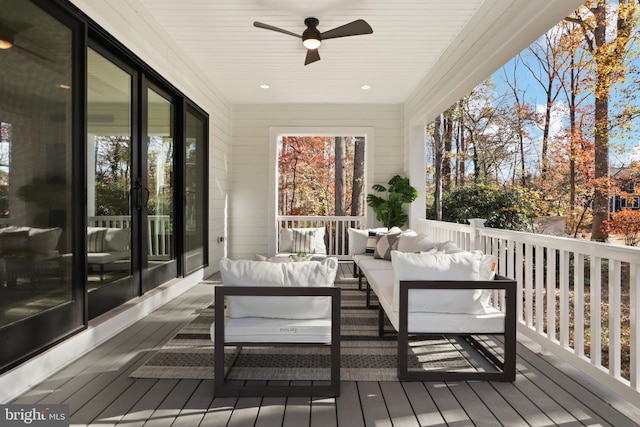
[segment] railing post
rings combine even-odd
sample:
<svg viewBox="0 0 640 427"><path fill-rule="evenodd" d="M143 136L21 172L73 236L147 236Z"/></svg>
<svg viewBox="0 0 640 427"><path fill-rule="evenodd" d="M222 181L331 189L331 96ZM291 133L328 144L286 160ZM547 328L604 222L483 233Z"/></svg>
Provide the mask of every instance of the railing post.
<svg viewBox="0 0 640 427"><path fill-rule="evenodd" d="M483 228L485 223L486 219L478 218L472 218L467 220L470 224L472 229L470 235L470 250L482 250L482 244L479 233L478 229Z"/></svg>

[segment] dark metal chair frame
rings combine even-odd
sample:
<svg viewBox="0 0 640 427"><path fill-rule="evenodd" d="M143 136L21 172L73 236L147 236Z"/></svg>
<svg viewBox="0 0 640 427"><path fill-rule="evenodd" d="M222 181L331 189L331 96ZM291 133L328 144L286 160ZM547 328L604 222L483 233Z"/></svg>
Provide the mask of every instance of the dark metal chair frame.
<svg viewBox="0 0 640 427"><path fill-rule="evenodd" d="M398 379L404 381L454 381L477 380L513 382L515 378L516 352L516 297L517 283L513 280L497 275L494 280L486 281L400 281L399 320L398 343L397 351L398 361ZM408 329L408 301L410 289L477 289L500 290L505 291L504 324L504 333L477 333L484 335L503 335L503 355L502 360L490 349L474 338L472 330L464 333L456 334L451 333L441 334L435 332L431 334L418 333L412 334ZM430 372L420 371L408 371L408 348L410 336L461 336L476 350L496 367L497 372L472 372L434 371ZM384 317L381 312L379 330L382 334Z"/></svg>
<svg viewBox="0 0 640 427"><path fill-rule="evenodd" d="M314 397L318 396L333 397L339 396L340 392L340 323L341 289L337 287L302 287L258 286L217 286L215 290L214 315L214 347L214 396L243 396L260 397L305 396ZM225 340L224 331L224 304L225 296L289 296L293 297L306 296L331 296L330 380L328 386L324 380L316 384L307 385L306 380L300 385L237 385L225 380L224 353L224 346L259 346L326 345L321 343L253 342L230 342Z"/></svg>

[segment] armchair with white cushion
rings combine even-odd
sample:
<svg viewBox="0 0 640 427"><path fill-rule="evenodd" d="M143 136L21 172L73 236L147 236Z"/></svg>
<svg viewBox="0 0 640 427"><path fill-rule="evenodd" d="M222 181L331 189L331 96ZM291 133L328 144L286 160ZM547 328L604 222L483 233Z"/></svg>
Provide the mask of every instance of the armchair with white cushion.
<svg viewBox="0 0 640 427"><path fill-rule="evenodd" d="M340 388L340 289L333 286L338 266L337 258L328 258L318 261L280 263L265 261L223 259L219 262L223 285L215 288L214 322L211 326L211 337L214 344L214 391L216 396L338 396ZM311 385L290 385L286 386L272 385L237 385L225 379L225 346L234 346L238 351L244 346L278 346L283 345L330 345L329 384L324 381Z"/></svg>

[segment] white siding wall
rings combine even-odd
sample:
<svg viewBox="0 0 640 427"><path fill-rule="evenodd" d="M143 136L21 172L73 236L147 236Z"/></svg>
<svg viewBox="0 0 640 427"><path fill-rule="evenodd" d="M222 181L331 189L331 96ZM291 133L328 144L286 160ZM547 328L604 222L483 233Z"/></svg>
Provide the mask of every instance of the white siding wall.
<svg viewBox="0 0 640 427"><path fill-rule="evenodd" d="M226 236L226 203L230 185L229 176L231 165L231 141L232 113L231 104L222 97L211 83L197 68L153 18L137 1L129 0L114 1L72 0L75 5L96 22L209 114L209 245L209 267L204 276L218 270L218 261L225 253L225 245L217 242L218 236Z"/></svg>
<svg viewBox="0 0 640 427"><path fill-rule="evenodd" d="M402 172L403 163L402 134L402 105L319 105L307 104L287 105L233 105L233 158L232 185L233 191L229 206L229 256L233 258L252 258L257 253L264 254L268 253L270 203L269 160L275 153L270 153L270 142L269 137L271 128L325 128L329 131L333 128L373 128L375 133L374 164L366 167L373 167L373 174L375 183L385 183L394 175ZM370 192L370 184L365 191Z"/></svg>

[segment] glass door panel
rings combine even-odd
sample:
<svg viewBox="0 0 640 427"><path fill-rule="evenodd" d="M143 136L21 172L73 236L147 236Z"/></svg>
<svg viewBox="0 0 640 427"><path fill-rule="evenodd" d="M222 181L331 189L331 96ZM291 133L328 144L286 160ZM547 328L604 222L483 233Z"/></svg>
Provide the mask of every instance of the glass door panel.
<svg viewBox="0 0 640 427"><path fill-rule="evenodd" d="M87 255L88 273L86 278L91 318L137 295L136 288L132 278L132 249L131 240L133 224L131 212L130 191L132 184L132 125L131 121L132 75L92 49L88 49L87 131Z"/></svg>
<svg viewBox="0 0 640 427"><path fill-rule="evenodd" d="M142 201L143 213L143 219L146 212L146 242L141 243L146 245L146 259L143 259L143 269L147 270L143 275L143 291L159 284L161 274L155 274L151 271L155 269L165 271L162 267L170 264L175 266L174 205L174 104L150 87L147 91L147 140L146 155L142 157L146 165L146 179L139 196Z"/></svg>
<svg viewBox="0 0 640 427"><path fill-rule="evenodd" d="M28 1L9 0L3 1L1 29L9 30L7 22L19 24L21 30L11 34L0 53L1 74L0 81L0 342L0 374L25 355L37 352L61 337L82 327L84 302L81 283L74 274L73 267L80 265L74 250L74 226L77 222L73 191L78 187L74 178L81 169L73 159L74 127L79 125L75 113L82 84L72 65L74 41L81 35L78 24L61 16L56 17Z"/></svg>

